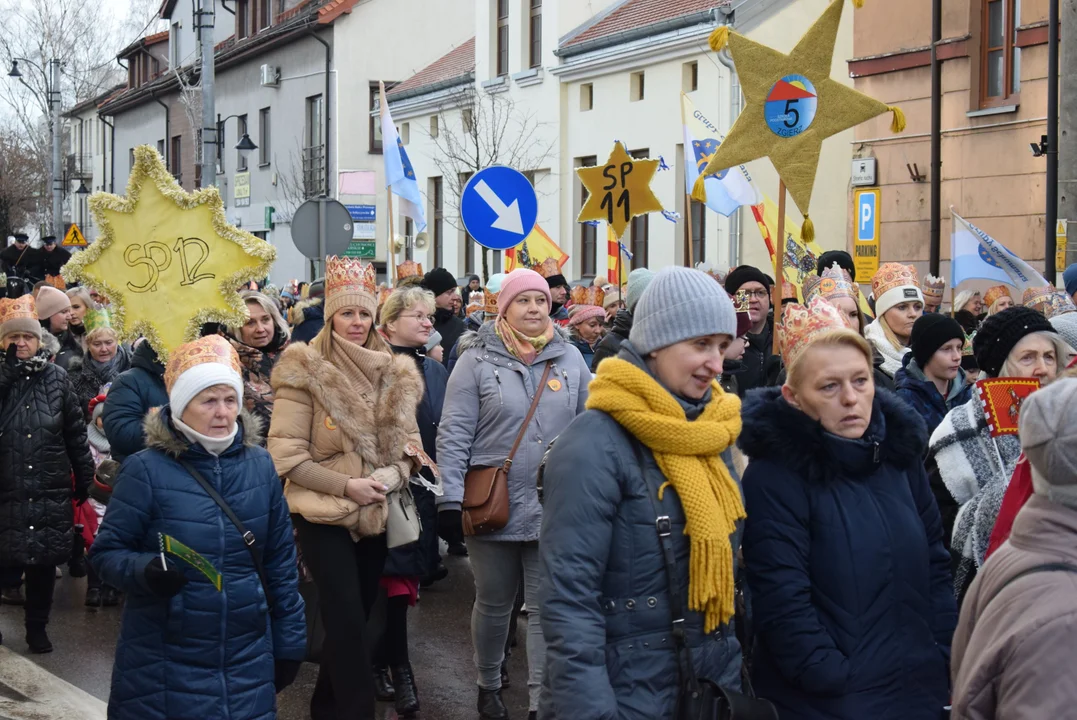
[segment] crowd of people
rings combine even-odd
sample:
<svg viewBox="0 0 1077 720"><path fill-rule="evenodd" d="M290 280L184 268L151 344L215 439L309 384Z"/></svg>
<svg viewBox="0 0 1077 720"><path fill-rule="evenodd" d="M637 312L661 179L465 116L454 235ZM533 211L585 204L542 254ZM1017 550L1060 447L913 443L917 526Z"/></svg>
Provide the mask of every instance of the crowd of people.
<svg viewBox="0 0 1077 720"><path fill-rule="evenodd" d="M379 700L411 718L423 708L409 653L408 614L425 588L447 577L441 551L468 556L476 590L470 621L480 720L506 720L507 658L519 619L525 624L529 718L678 718L701 697L719 697L748 718L939 718L1027 718L1064 717L1076 696L1068 690L1071 603L1077 580L1077 447L1068 428L1077 406L1077 265L1064 273L1066 289L962 291L946 309L942 281L895 262L858 284L850 255L833 250L773 308L775 279L759 268L633 270L622 288L602 281L570 284L554 260L484 279L402 264L392 287L379 286L372 265L330 256L324 277L308 285L240 290L249 319L238 327L205 324L199 339L160 354L146 338L127 344L112 326L107 298L88 288L60 289L48 279L0 301L0 603L24 605L27 647L35 654L53 650L47 628L58 566L87 579L87 607L124 606L110 698L110 718L276 717L276 694L291 683L317 643L319 671L309 710L314 720L373 718ZM1031 388L1006 407L1018 432L1002 432L986 412L977 382L1019 380ZM58 250L34 250L18 237L0 256L5 268L27 279ZM372 630L366 620L377 602L386 605L383 626Z"/></svg>

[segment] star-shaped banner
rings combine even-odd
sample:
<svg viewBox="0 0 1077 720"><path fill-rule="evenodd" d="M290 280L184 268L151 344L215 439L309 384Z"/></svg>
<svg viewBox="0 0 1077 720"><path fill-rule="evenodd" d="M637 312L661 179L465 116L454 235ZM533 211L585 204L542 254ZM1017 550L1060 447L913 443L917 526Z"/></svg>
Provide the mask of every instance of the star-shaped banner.
<svg viewBox="0 0 1077 720"><path fill-rule="evenodd" d="M270 244L227 223L218 189L211 186L188 194L178 184L155 149L146 145L135 148L135 159L125 197L97 192L89 200L89 207L100 232L99 239L64 265L63 276L69 282L77 281L103 291L110 298L113 324L124 340L144 335L165 363L169 351L198 336L201 326L208 321L236 326L246 321L247 311L236 290L246 282L266 277L277 253Z"/></svg>
<svg viewBox="0 0 1077 720"><path fill-rule="evenodd" d="M589 195L578 217L577 222L604 221L611 227L618 239L622 237L631 219L637 216L662 211L662 206L650 187L650 183L659 166L660 161L656 159L636 159L631 157L621 143L616 143L604 165L578 168L576 172Z"/></svg>
<svg viewBox="0 0 1077 720"><path fill-rule="evenodd" d="M800 211L807 216L822 143L824 139L886 112L894 112L893 132L904 130L904 116L898 108L887 105L831 79L830 75L835 42L845 0L834 0L788 55L779 52L722 27L712 33L711 46L716 52L728 43L747 103L728 135L708 162L693 190L693 198L705 201L703 178L763 157L769 157ZM804 231L811 233L809 220Z"/></svg>

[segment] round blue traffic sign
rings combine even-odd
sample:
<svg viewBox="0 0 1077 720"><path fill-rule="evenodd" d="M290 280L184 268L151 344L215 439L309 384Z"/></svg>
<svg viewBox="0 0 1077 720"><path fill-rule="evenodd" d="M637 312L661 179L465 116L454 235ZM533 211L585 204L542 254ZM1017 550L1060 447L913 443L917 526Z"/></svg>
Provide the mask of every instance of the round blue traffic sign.
<svg viewBox="0 0 1077 720"><path fill-rule="evenodd" d="M818 100L814 86L807 77L797 74L791 74L780 79L770 90L765 103L765 121L772 132L781 137L787 138L794 137L802 133L810 127L817 112Z"/></svg>
<svg viewBox="0 0 1077 720"><path fill-rule="evenodd" d="M476 173L467 183L461 196L460 211L462 220L469 235L482 246L497 250L506 250L520 244L531 232L537 219L537 198L533 186L521 172L505 166L491 166Z"/></svg>

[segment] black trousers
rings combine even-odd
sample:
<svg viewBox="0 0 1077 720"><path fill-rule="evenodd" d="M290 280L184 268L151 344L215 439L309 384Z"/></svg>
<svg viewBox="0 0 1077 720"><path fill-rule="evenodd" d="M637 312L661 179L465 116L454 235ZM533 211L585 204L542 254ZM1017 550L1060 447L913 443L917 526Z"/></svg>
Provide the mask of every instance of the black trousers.
<svg viewBox="0 0 1077 720"><path fill-rule="evenodd" d="M320 609L326 632L318 677L311 703L311 717L315 720L372 720L375 716L375 699L369 641L366 630L367 618L376 600L387 551L385 535L354 542L345 528L311 523L296 514L291 517L297 530L304 558L319 591Z"/></svg>
<svg viewBox="0 0 1077 720"><path fill-rule="evenodd" d="M31 565L22 567L11 566L0 568L0 577L9 578L17 578L21 572L25 578L25 624L27 629L34 628L44 628L48 622L52 605L55 582L56 567L52 565Z"/></svg>

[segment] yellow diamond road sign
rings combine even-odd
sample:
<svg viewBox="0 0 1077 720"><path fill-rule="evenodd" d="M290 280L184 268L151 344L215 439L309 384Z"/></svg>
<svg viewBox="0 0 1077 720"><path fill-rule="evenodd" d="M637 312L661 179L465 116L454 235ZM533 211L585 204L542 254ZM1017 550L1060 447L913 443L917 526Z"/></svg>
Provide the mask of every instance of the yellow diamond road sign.
<svg viewBox="0 0 1077 720"><path fill-rule="evenodd" d="M72 223L61 244L66 247L87 247L87 241L76 224Z"/></svg>

